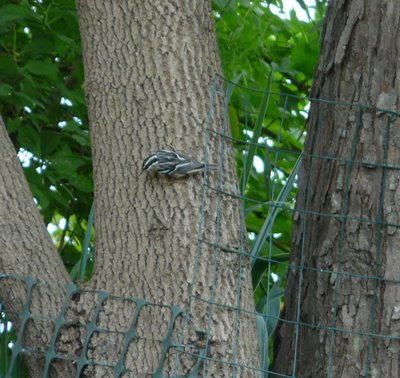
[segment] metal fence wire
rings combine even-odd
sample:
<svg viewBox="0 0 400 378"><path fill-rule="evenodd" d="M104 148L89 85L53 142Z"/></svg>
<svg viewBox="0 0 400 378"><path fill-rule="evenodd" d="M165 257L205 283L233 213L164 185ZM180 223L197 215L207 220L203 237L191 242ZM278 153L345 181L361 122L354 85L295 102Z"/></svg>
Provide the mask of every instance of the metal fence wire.
<svg viewBox="0 0 400 378"><path fill-rule="evenodd" d="M327 364L326 376L335 376L336 346L341 338L360 337L360 350L364 350L364 372L368 375L375 341L399 340L400 336L375 320L382 315L380 291L384 285L399 285L400 278L382 270L382 255L388 253L382 239L399 228L398 217L387 214L385 209L397 198L393 193L398 181L400 167L397 156L393 151L396 142L400 114L359 104L344 103L301 97L270 91L255 91L218 78L211 89L210 113L204 129L204 151L206 156L211 139L220 143L221 161L226 158L225 147L228 143L236 149L240 179L240 193L226 191L220 179L213 188L204 176L202 210L198 218L197 259L202 259L202 246L212 247L215 254L234 253L239 258L250 259L256 311L249 314L256 319L260 350L257 366L244 366L238 361L220 359L218 363L225 364L230 376L266 377L270 375L296 378L301 353L303 330L310 330L324 337L323 347ZM172 349L191 355L196 363L185 377L207 377L208 346L209 334L199 334L197 339L205 341L201 348L183 344L174 336L174 325L178 318L190 319L191 309L152 303L143 299L120 297L109 293L84 290L75 285L68 286L62 310L55 317L33 313L30 305L36 288L50 288L37 277L17 277L0 273L0 290L11 282L24 287L25 298L17 314L1 306L0 319L0 377L26 376L21 357L28 355L43 359L43 377L47 377L53 360L62 360L75 365L77 377L87 374L97 366L102 366L110 377L132 376L125 359L132 340L146 340L146 333L141 332L141 313L151 307L153 311L165 314L168 326L162 332L160 357L157 365L143 377L180 377L178 373L165 375L164 364ZM230 196L240 200L242 209L240 247L234 250L219 239L221 223L217 215L214 236L206 236L200 231L204 220L207 195L213 191L218 197L217 208ZM311 308L303 305L304 283L310 273L318 281L330 283L331 290L328 317L320 318L303 313ZM284 373L273 361L272 343L277 322L291 330L293 359L286 362L290 368ZM377 211L372 211L368 199L353 195L359 169L373 171L379 178L381 191L375 198ZM319 131L332 124L332 112L344 113L348 134L343 136L347 154L339 149L318 147L330 144L321 140L328 135ZM327 195L333 206L324 206L315 202L316 185L322 185L316 171L321 172L321 165L330 173L337 169L338 174L333 180L340 181L340 198L335 198L337 191ZM359 285L358 295L365 297L364 321L346 322L341 314L344 296L351 295L349 285ZM103 324L105 304L110 301L132 308L130 322L123 331ZM315 221L331 222L336 231L335 239L329 242L329 234L322 236L325 256L312 254L312 239L315 235ZM59 351L58 342L66 327L79 327L84 342L73 354ZM47 322L50 336L44 345L25 345L24 336L31 321ZM110 338L118 342L118 351L111 350L107 361L95 361L90 357L89 345L103 338ZM70 319L69 312L70 304L78 296L91 296L94 304L90 318ZM384 120L382 136L374 142L377 154L363 154L360 146L371 136L371 121L375 116ZM369 241L365 238L360 252L369 262L367 270L363 264L355 264L351 256L362 242L352 244L352 240L360 237L359 230L367 227L374 236ZM215 264L210 298L196 298L214 305L208 318L211 323L215 311L225 306L216 296L216 283L219 271ZM224 103L224 120L219 129L211 128L215 100ZM302 148L306 135L305 127L310 107L316 130L304 153ZM288 279L294 299L283 316L284 287ZM292 218L301 225L301 232L292 232ZM237 270L236 282L241 285L243 272ZM232 309L239 313L243 310L237 297L238 306ZM302 201L296 204L297 192L302 193ZM13 316L19 324L11 324L8 319ZM294 247L290 258L292 238ZM391 190L393 196L385 197ZM397 311L394 303L391 311Z"/></svg>

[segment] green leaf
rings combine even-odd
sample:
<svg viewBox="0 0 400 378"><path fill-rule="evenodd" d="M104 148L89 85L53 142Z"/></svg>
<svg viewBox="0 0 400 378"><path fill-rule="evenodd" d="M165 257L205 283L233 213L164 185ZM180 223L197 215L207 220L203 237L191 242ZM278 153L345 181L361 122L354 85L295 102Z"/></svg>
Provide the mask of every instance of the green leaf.
<svg viewBox="0 0 400 378"><path fill-rule="evenodd" d="M22 118L18 117L18 118L9 119L6 123L6 126L9 133L13 133L17 131L21 127L23 123Z"/></svg>
<svg viewBox="0 0 400 378"><path fill-rule="evenodd" d="M268 89L271 85L271 81L270 81L266 90L264 91L259 111L253 132L253 135L247 151L245 158L245 166L242 175L240 186L242 193L244 193L250 173L250 171L253 165L253 161L257 147L257 144L260 137L263 125L263 121L268 107L269 99L270 93L269 95ZM269 79L272 80L272 72Z"/></svg>
<svg viewBox="0 0 400 378"><path fill-rule="evenodd" d="M0 97L6 97L10 95L13 91L14 89L11 85L5 84L0 84Z"/></svg>
<svg viewBox="0 0 400 378"><path fill-rule="evenodd" d="M306 13L308 17L309 21L310 20L312 19L309 12L308 7L304 1L305 0L297 0L297 2Z"/></svg>
<svg viewBox="0 0 400 378"><path fill-rule="evenodd" d="M47 131L45 130L40 133L40 139L41 151L43 156L47 156L57 150L61 141L61 136L59 132Z"/></svg>
<svg viewBox="0 0 400 378"><path fill-rule="evenodd" d="M273 224L281 208L277 206L273 206L259 234L253 246L251 251L252 261L252 266L254 266L255 261L261 250L262 246L267 238L271 233ZM279 204L285 203L296 179L297 173L299 169L301 162L301 155L297 161L288 179L286 184L280 192L276 201Z"/></svg>
<svg viewBox="0 0 400 378"><path fill-rule="evenodd" d="M54 53L55 49L55 45L53 36L49 34L41 33L40 35L34 34L33 38L31 43L27 45L24 51L25 54L36 56L40 55L41 56L45 56Z"/></svg>
<svg viewBox="0 0 400 378"><path fill-rule="evenodd" d="M35 128L31 126L24 126L18 129L18 139L21 146L32 153L37 156L41 156L41 147L40 138L39 134Z"/></svg>
<svg viewBox="0 0 400 378"><path fill-rule="evenodd" d="M8 340L8 335L9 331L8 326L8 318L5 314L1 313L0 314L0 325L2 329L1 333L0 334L0 357L0 371L0 375L5 377L8 370L8 359L5 357L10 354L10 350L8 347L10 340Z"/></svg>
<svg viewBox="0 0 400 378"><path fill-rule="evenodd" d="M74 186L80 190L87 193L92 193L93 191L93 183L91 179L86 176L82 175L71 175L69 178L69 182Z"/></svg>
<svg viewBox="0 0 400 378"><path fill-rule="evenodd" d="M57 69L56 65L52 63L48 60L44 61L32 60L28 62L24 68L29 72L36 75L43 76L44 76L52 80L56 80L57 76Z"/></svg>
<svg viewBox="0 0 400 378"><path fill-rule="evenodd" d="M266 322L264 318L265 317L260 314L256 314L256 321L257 331L259 339L259 344L261 347L260 353L261 359L261 367L263 370L267 370L268 368L269 363L268 358L269 353L268 346L268 336ZM267 373L264 374L263 377L267 377Z"/></svg>
<svg viewBox="0 0 400 378"><path fill-rule="evenodd" d="M60 151L52 155L51 160L51 167L56 170L59 175L66 178L69 178L76 175L77 169L86 164L85 158L75 155L70 152L64 151Z"/></svg>
<svg viewBox="0 0 400 378"><path fill-rule="evenodd" d="M26 17L31 15L31 13L30 9L23 4L21 5L7 4L0 7L0 24L5 24L10 23L16 21L21 21Z"/></svg>
<svg viewBox="0 0 400 378"><path fill-rule="evenodd" d="M81 261L79 269L79 281L84 282L85 275L87 267L87 262L90 256L90 243L94 221L95 206L93 201L90 211L88 219L88 222L85 234L85 236L83 244Z"/></svg>
<svg viewBox="0 0 400 378"><path fill-rule="evenodd" d="M81 146L85 147L89 147L91 145L90 138L88 134L80 133L75 133L71 135L74 140L78 142Z"/></svg>
<svg viewBox="0 0 400 378"><path fill-rule="evenodd" d="M266 316L267 324L267 333L268 337L270 337L277 324L280 312L280 300L284 293L284 289L275 283L271 288L268 294L261 299L257 306L257 311L262 314Z"/></svg>
<svg viewBox="0 0 400 378"><path fill-rule="evenodd" d="M49 197L47 192L48 188L47 190L43 190L42 186L35 185L35 184L31 182L30 184L30 188L34 197L36 198L40 205L41 209L46 209L49 205L50 204ZM45 220L45 224L49 222Z"/></svg>
<svg viewBox="0 0 400 378"><path fill-rule="evenodd" d="M0 55L0 77L6 77L4 78L14 77L18 76L19 72L19 69L15 62L12 58L8 56L4 56Z"/></svg>
<svg viewBox="0 0 400 378"><path fill-rule="evenodd" d="M279 319L280 311L280 298L284 295L284 290L277 285L273 285L268 294L261 299L257 306L257 310L258 314L256 316L257 327L261 349L261 361L263 371L268 369L269 362L268 358L269 354L268 348L270 339ZM266 373L264 377L268 377Z"/></svg>

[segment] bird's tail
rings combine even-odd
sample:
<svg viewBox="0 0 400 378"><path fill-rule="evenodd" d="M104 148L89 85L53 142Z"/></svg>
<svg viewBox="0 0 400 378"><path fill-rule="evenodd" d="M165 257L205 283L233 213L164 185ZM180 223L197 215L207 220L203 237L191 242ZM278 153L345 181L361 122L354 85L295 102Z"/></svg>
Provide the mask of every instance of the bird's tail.
<svg viewBox="0 0 400 378"><path fill-rule="evenodd" d="M207 170L210 171L217 171L219 168L217 164L215 164L205 163L204 165Z"/></svg>

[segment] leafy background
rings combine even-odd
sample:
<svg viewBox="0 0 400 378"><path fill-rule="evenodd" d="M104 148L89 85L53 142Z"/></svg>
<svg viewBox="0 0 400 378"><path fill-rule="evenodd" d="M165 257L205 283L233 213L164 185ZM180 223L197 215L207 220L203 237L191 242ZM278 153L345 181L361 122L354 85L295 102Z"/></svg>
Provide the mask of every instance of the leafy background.
<svg viewBox="0 0 400 378"><path fill-rule="evenodd" d="M88 122L83 87L83 72L81 46L75 2L71 0L0 0L0 112L22 164L37 205L67 268L75 276L82 256L83 246L93 199L92 170ZM296 0L307 16L305 21L298 19L294 11L283 17L284 0L213 0L213 6L217 35L225 77L239 85L232 90L229 111L232 134L236 140L238 174L246 183L243 193L246 198L246 223L251 247L272 211L267 202L275 200L287 183L304 142L308 103L307 99L319 53L319 37L325 6L325 0L316 0L310 9L303 0ZM279 315L291 242L291 211L295 196L295 185L285 199L286 206L277 214L269 237L257 253L269 259L255 263L253 269L254 294L258 312ZM268 339L276 323L260 318L259 330L267 344L265 352L268 357ZM264 107L265 112L259 113L266 96L262 93L266 88L271 92ZM251 152L244 142L250 141L258 143ZM254 154L254 164L246 164L245 157ZM91 273L92 261L90 257L87 276Z"/></svg>

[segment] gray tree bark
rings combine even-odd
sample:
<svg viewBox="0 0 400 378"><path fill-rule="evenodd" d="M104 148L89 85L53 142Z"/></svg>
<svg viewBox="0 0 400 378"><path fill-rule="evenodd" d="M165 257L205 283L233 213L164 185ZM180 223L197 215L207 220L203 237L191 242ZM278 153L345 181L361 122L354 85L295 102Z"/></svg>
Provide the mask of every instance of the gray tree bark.
<svg viewBox="0 0 400 378"><path fill-rule="evenodd" d="M400 276L399 231L400 134L398 114L379 111L376 107L398 112L400 87L399 77L400 3L387 0L354 0L350 1L331 1L328 7L321 43L322 49L311 97L373 106L349 106L316 102L312 104L303 164L299 179L299 187L294 224L292 259L293 267L289 269L284 314L277 333L273 371L301 377L352 377L359 376L392 377L399 375L399 330L398 313L400 293L398 282ZM317 156L336 157L331 159Z"/></svg>
<svg viewBox="0 0 400 378"><path fill-rule="evenodd" d="M220 210L217 205L217 195L208 190L203 230L198 229L200 209L202 201L201 175L175 180L140 173L142 160L154 150L170 145L203 159L204 125L209 109L211 83L220 67L210 2L201 0L188 2L175 0L146 2L137 0L123 3L78 1L84 50L85 80L91 126L96 196L96 265L97 269L91 287L145 299L154 302L189 308L189 326L177 325L177 334L184 333L180 341L186 345L196 342L198 330L209 332L209 357L257 365L256 337L254 319L242 312L238 317L236 308L253 310L249 263L238 255L225 253L203 244L200 261L196 260L196 247L199 231L210 242L219 239L219 243L238 249L240 242L240 202L226 197ZM230 146L226 144L227 151L221 172L224 190L238 194L233 155ZM162 350L159 338L152 344L134 347L137 351L136 362L131 363L140 371L152 371L155 359L149 357L151 350ZM208 376L230 376L233 370L227 365L210 362L207 368ZM154 334L166 327L165 316L153 307L150 324ZM223 107L217 102L210 128L221 131ZM219 162L221 141L214 137L210 143L210 161ZM180 374L187 374L193 366L193 358L182 358ZM176 361L178 351L171 349L167 364L172 369ZM209 176L209 184L216 188L219 177L215 174ZM244 279L238 288L238 274L242 269ZM220 235L214 236L219 218L221 222ZM224 309L209 302L229 306ZM217 276L213 291L213 276L216 272ZM252 376L248 371L239 376Z"/></svg>
<svg viewBox="0 0 400 378"><path fill-rule="evenodd" d="M183 309L185 316L179 316L173 330L174 345L169 348L162 371L163 376L188 375L204 355L207 344L207 358L202 361L199 373L208 377L259 376L252 368L260 366L254 316L246 311L254 311L249 261L239 253L229 253L206 243L216 243L242 252L241 203L233 197L225 197L219 202L221 194L207 188L204 220L200 229L199 217L202 203L201 174L177 180L144 173L139 176L142 161L151 151L170 145L203 160L204 126L209 108L211 83L220 68L210 1L201 0L185 1L175 0L146 2L135 0L101 2L77 0L84 54L85 83L91 131L95 188L96 261L94 278L82 289L105 290L116 295L140 298L156 304L144 306L139 315L136 337L129 345L123 364L129 369L124 376L147 376L158 369L167 328L171 319L170 311L157 305L176 306ZM220 172L207 175L208 184L215 188L220 181L222 191L238 194L233 154L229 142L223 141L216 135L211 135L209 145L209 160L217 163L223 158ZM104 302L96 325L106 329L124 333L130 325L135 308L131 302L110 297ZM122 333L115 334L96 332L90 341L86 357L95 362L115 364L121 356ZM36 273L58 288L58 300L63 299L63 286L69 279L47 236L37 233L38 240L47 240L46 249L50 255L45 275L36 270L23 270L21 274ZM85 291L74 299L67 317L70 322L78 324L90 321L98 296ZM76 328L65 331L59 341L58 351L79 356L86 332ZM209 127L220 132L223 121L223 105L218 100L213 109L214 115ZM111 376L113 368L88 367L84 374L89 376ZM29 195L16 196L15 208L28 201ZM42 263L33 252L31 260L22 262L27 266ZM197 248L199 234L205 242ZM33 376L40 376L39 370L32 369ZM54 370L54 376L65 376ZM20 169L12 177L22 175ZM38 212L32 207L40 224ZM70 370L77 366L69 363ZM223 142L225 153L221 155Z"/></svg>
<svg viewBox="0 0 400 378"><path fill-rule="evenodd" d="M59 255L55 252L53 244L34 201L11 141L8 136L2 119L0 116L0 274L0 303L5 306L16 328L20 325L20 317L16 314L21 314L25 306L30 303L29 310L34 315L56 317L61 309L65 293L65 286L71 281ZM35 322L27 320L24 344L26 348L39 348L48 345L52 328L50 322L42 321ZM38 376L43 369L44 360L35 356L29 356L28 361L33 377ZM38 282L31 287L33 292L29 293L29 285L22 277L30 276L36 278Z"/></svg>

